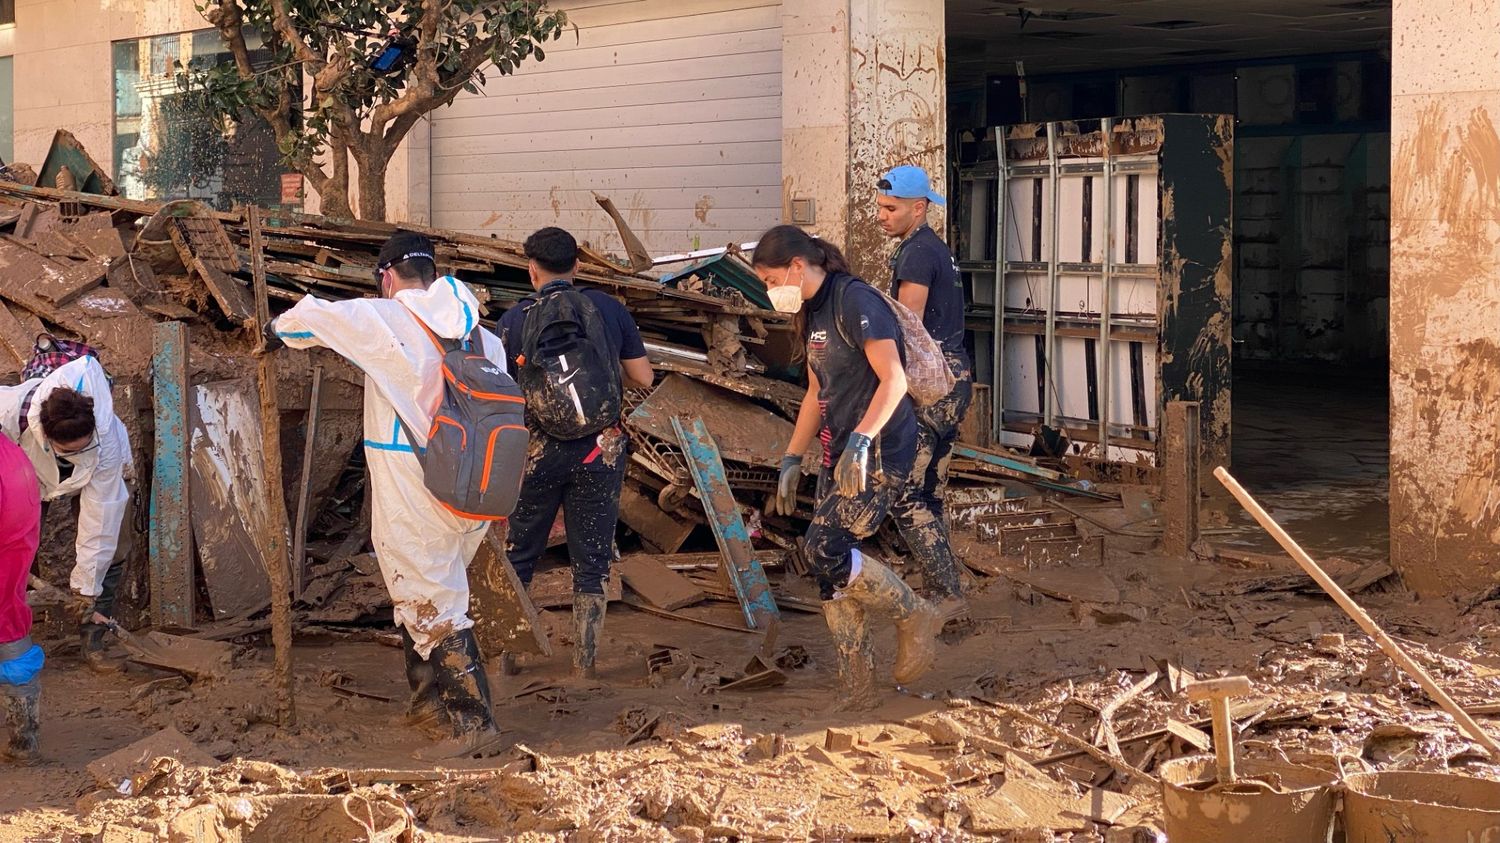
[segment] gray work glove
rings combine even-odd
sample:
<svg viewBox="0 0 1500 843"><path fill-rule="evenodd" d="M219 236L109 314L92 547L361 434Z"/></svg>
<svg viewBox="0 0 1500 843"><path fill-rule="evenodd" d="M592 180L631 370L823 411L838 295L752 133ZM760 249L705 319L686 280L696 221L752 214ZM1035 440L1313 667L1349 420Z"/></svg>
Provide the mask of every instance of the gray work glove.
<svg viewBox="0 0 1500 843"><path fill-rule="evenodd" d="M798 491L802 474L802 456L787 454L781 460L776 492L773 499L775 512L785 516L791 516L795 511Z"/></svg>
<svg viewBox="0 0 1500 843"><path fill-rule="evenodd" d="M844 496L851 497L858 495L866 489L869 473L869 452L872 441L870 437L859 433L851 433L834 471L834 478L839 493Z"/></svg>

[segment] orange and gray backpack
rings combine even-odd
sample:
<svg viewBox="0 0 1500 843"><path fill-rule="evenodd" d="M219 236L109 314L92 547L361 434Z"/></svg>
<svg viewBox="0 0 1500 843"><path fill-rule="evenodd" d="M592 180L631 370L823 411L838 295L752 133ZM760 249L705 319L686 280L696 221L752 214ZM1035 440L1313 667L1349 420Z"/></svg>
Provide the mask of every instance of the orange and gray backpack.
<svg viewBox="0 0 1500 843"><path fill-rule="evenodd" d="M439 338L418 317L417 321L442 353L443 396L433 417L426 448L416 451L423 470L425 486L447 510L461 517L476 520L498 520L509 516L517 503L527 458L528 436L524 414L525 402L520 389L503 367L484 357L481 329L476 326L467 341Z"/></svg>

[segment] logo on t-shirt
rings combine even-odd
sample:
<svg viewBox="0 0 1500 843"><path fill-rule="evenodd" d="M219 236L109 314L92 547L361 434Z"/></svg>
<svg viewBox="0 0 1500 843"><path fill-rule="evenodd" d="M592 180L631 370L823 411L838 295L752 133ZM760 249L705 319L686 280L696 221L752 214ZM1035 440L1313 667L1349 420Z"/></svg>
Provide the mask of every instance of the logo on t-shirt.
<svg viewBox="0 0 1500 843"><path fill-rule="evenodd" d="M828 340L828 334L826 330L817 330L810 333L809 338L809 345L817 350L826 347Z"/></svg>

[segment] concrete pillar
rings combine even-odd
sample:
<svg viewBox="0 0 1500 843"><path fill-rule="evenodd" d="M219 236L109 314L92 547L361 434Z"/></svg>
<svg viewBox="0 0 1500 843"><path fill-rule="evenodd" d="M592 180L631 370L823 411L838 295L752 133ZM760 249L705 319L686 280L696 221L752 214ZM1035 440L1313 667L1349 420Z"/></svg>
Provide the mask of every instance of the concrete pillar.
<svg viewBox="0 0 1500 843"><path fill-rule="evenodd" d="M1500 29L1474 23L1500 19L1500 0L1395 0L1393 16L1393 74L1391 236L1391 400L1390 524L1393 562L1410 588L1426 596L1469 594L1500 581Z"/></svg>
<svg viewBox="0 0 1500 843"><path fill-rule="evenodd" d="M879 229L875 219L874 186L881 172L900 163L926 167L939 191L946 190L946 96L944 3L940 0L801 0L783 6L783 219L792 223L795 200L812 199L816 219L808 228L842 246L859 274L882 283L888 280L887 259L893 247ZM932 215L934 227L942 231L942 211Z"/></svg>

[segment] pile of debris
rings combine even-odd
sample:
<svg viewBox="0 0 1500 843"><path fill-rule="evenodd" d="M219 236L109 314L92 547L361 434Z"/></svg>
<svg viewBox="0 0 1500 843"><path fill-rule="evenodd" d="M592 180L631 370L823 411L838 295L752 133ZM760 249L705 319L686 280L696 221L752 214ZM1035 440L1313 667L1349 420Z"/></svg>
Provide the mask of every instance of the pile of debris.
<svg viewBox="0 0 1500 843"><path fill-rule="evenodd" d="M152 565L148 588L158 605L200 606L197 612L149 621L192 627L211 619L218 638L263 629L272 583L258 537L273 519L264 497L265 455L236 443L261 441L253 355L257 314L252 256L258 256L271 313L307 294L334 299L374 295L377 251L396 226L274 211L216 210L195 201L147 202L123 199L72 137L61 131L35 181L79 188L37 187L22 167L0 189L0 377L18 374L41 333L82 340L97 348L117 390L115 405L133 439L139 491L174 483L188 493L153 497L153 531L191 524L191 538L154 546L187 548L176 565ZM659 568L701 569L705 561L675 555L720 546L725 573L701 593L746 601L751 584L731 582L736 566L782 567L792 575L806 571L796 540L812 512L805 496L794 514L762 515L801 398L799 344L792 320L770 308L764 288L736 246L660 278L641 273L653 263L635 246L627 266L586 246L577 279L622 299L640 326L660 378L657 387L628 395L626 426L633 445L621 517ZM388 604L368 556L368 509L363 494L359 373L331 354L276 356L285 499L306 501L307 547L292 569L302 624L355 624L381 618ZM955 518L966 525L978 514L997 515L1010 486L1097 501L1110 499L1033 458L988 449L987 431L971 428L955 455L955 472L974 485L954 489ZM519 243L413 226L434 239L440 269L467 282L494 315L532 292ZM489 586L475 588L490 647L520 652L550 652L520 587L504 571L502 537L495 534L474 569ZM1076 530L1009 531L1017 557L1032 537L1049 542L1047 553L1082 554ZM651 583L669 578L639 572L626 580L649 608L670 613L690 604L650 593ZM180 445L187 456L185 476L151 476L174 466L152 456ZM890 531L880 538L893 552L901 540ZM201 570L204 600L198 599L194 570ZM1072 518L1048 512L1048 523Z"/></svg>

